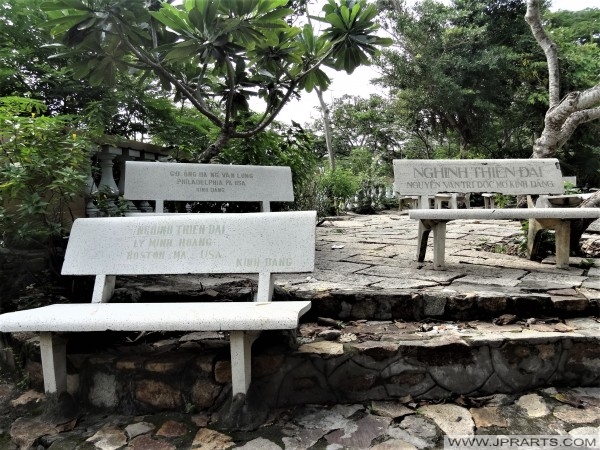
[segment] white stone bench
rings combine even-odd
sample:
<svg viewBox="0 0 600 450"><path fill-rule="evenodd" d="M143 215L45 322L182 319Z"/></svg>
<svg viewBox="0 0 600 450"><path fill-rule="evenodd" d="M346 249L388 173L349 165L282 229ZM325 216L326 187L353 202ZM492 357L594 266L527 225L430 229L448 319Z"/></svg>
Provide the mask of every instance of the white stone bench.
<svg viewBox="0 0 600 450"><path fill-rule="evenodd" d="M270 212L270 202L294 202L294 197L291 171L289 167L274 166L228 165L181 163L126 161L125 168L124 198L128 200L156 202L154 212L163 213L164 201L175 201L260 202L262 212Z"/></svg>
<svg viewBox="0 0 600 450"><path fill-rule="evenodd" d="M66 344L58 333L96 331L230 331L233 396L247 393L251 377L250 367L251 345L262 330L288 330L297 328L300 316L310 309L310 301L272 301L275 273L310 272L314 270L316 212L152 215L120 218L93 218L76 220L71 231L62 271L62 275L95 275L92 303L58 304L0 315L0 332L39 332L45 391L50 393L66 391ZM118 275L186 274L191 273L258 273L258 285L255 302L125 303L109 303Z"/></svg>
<svg viewBox="0 0 600 450"><path fill-rule="evenodd" d="M499 193L507 195L543 195L562 194L564 191L561 171L557 159L508 159L506 160L394 160L395 190L400 195L416 195L423 198L422 205L428 205L426 198L430 195L451 192L474 192ZM445 269L445 245L446 223L452 220L461 219L490 220L529 220L528 243L527 243L529 256L534 259L541 231L545 229L554 229L556 237L556 264L558 268L568 268L570 247L569 242L571 222L579 219L600 217L600 209L594 208L577 209L573 208L548 208L502 209L493 208L480 210L438 210L420 209L410 211L410 218L419 220L417 260L422 262L425 258L429 233L434 230L433 257L433 268L437 270Z"/></svg>

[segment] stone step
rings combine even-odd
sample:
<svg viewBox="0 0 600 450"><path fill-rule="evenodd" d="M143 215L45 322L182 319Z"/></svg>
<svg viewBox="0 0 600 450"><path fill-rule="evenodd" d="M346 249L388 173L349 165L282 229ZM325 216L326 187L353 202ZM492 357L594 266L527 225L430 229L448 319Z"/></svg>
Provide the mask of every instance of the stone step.
<svg viewBox="0 0 600 450"><path fill-rule="evenodd" d="M450 286L434 286L424 289L373 289L355 288L316 290L290 290L276 285L274 300L311 300L312 306L305 320L317 320L320 316L340 320L423 320L429 318L443 320L480 320L493 319L505 314L513 314L522 319L551 317L558 318L588 317L599 315L600 291L595 289L596 285L582 284L577 275L557 275L542 280L531 279L527 285L518 287L478 284L477 280L466 280L462 283L455 282ZM257 285L250 279L232 279L214 286L209 286L171 279L169 285L132 284L130 280L116 291L116 301L157 302L184 301L251 301Z"/></svg>
<svg viewBox="0 0 600 450"><path fill-rule="evenodd" d="M300 299L312 299L312 306L308 317L316 320L319 316L344 320L423 320L427 319L444 320L480 320L493 319L506 314L512 314L523 320L534 318L567 318L597 316L599 311L598 301L600 297L598 291L584 288L569 288L549 290L545 292L525 292L515 289L500 289L466 285L461 287L455 286L451 289L443 288L416 291L397 289L389 289L377 291L353 290L334 290L305 296L302 292L296 293Z"/></svg>
<svg viewBox="0 0 600 450"><path fill-rule="evenodd" d="M303 323L296 336L279 332L265 332L253 347L253 379L248 399L271 408L314 403L323 404L412 399L439 400L461 395L472 397L502 393L515 394L542 387L557 386L600 386L600 334L597 320L590 318L574 318L565 320L521 321L500 325L485 321L430 321L416 322L359 320L347 322L326 321ZM220 408L231 397L230 370L227 333L215 332L190 333L185 335L164 335L160 333L120 334L102 333L102 348L90 349L90 342L99 343L99 335L90 333L70 335L68 351L69 388L82 402L104 409L140 414L164 410L180 410L188 408L210 411ZM41 369L32 336L15 334L23 339L20 355L28 355L25 368L34 384L41 385Z"/></svg>

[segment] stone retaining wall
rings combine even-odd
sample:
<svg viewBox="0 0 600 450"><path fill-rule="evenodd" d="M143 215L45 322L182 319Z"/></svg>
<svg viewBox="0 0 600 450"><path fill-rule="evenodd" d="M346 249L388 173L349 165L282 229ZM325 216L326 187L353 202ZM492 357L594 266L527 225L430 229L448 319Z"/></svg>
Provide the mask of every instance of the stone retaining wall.
<svg viewBox="0 0 600 450"><path fill-rule="evenodd" d="M443 324L429 328L417 323L359 321L350 323L341 330L312 323L302 324L298 337L291 341L288 333L266 332L255 344L253 351L253 379L250 393L270 407L315 403L319 404L404 399L409 396L415 399L442 399L459 395L480 396L498 393L516 393L544 386L600 386L600 339L595 331L597 324L594 319L572 319L565 322L497 326L485 323ZM83 402L99 408L135 414L166 410L193 411L218 409L230 396L230 366L227 335L219 333L194 333L179 337L173 336L147 343L120 344L104 351L92 354L69 353L69 389ZM30 359L26 368L34 384L41 385L41 364ZM288 342L295 342L295 348L290 348Z"/></svg>

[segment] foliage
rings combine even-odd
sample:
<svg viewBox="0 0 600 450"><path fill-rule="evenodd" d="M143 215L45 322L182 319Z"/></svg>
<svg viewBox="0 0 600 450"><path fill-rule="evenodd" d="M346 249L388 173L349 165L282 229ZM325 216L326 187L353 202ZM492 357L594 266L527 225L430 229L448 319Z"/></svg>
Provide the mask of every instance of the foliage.
<svg viewBox="0 0 600 450"><path fill-rule="evenodd" d="M317 18L328 25L321 36L315 36L313 28L307 24L302 28L288 24L303 7L302 2L291 2L296 11L287 7L289 0L187 0L179 4L149 2L142 0L50 0L42 5L51 19L49 23L54 34L61 37L68 50L65 54L79 57L73 68L73 76L88 80L93 85L113 85L119 72L135 70L143 77L155 75L164 89L172 90L175 100L186 99L219 130L218 136L199 158L206 163L219 154L231 138L247 139L262 131L271 123L285 103L300 90L310 91L315 85L326 89L330 80L320 68L324 63L351 73L359 64L366 64L377 51L378 46L391 44L390 40L376 35L377 26L374 21L377 9L363 0L343 0L338 4L331 0L323 7L323 17ZM254 96L263 99L265 108L259 122L249 122L242 119L249 109L249 99Z"/></svg>
<svg viewBox="0 0 600 450"><path fill-rule="evenodd" d="M17 97L1 97L0 102L0 222L3 233L2 240L4 245L26 245L43 246L51 244L53 239L64 235L68 226L73 219L70 208L74 199L78 198L83 190L88 162L89 142L77 134L77 129L72 127L72 118L68 116L46 117L42 115L48 107L41 102Z"/></svg>
<svg viewBox="0 0 600 450"><path fill-rule="evenodd" d="M317 166L317 158L313 150L313 135L297 124L290 126L275 122L270 129L248 139L231 142L218 157L216 161L225 164L289 166L291 168L296 204L300 209L309 209L307 205L305 206L297 202L303 197L303 193L312 182Z"/></svg>
<svg viewBox="0 0 600 450"><path fill-rule="evenodd" d="M313 202L307 198L310 184L313 180L318 160L314 151L314 135L297 124L290 126L275 121L268 130L244 140L231 141L215 160L216 163L224 164L278 166L287 166L291 168L297 209L309 209ZM148 103L151 110L155 108L161 114L153 114L148 123L149 128L153 133L153 142L171 148L172 159L184 162L196 160L203 145L218 133L216 127L197 111L190 108L167 108L162 100ZM202 208L209 208L216 211L220 210L221 205L197 205ZM247 115L245 121L256 121L260 118L255 115ZM238 206L230 204L227 211L237 210Z"/></svg>
<svg viewBox="0 0 600 450"><path fill-rule="evenodd" d="M438 156L451 157L472 157L476 156L501 157L529 156L532 125L541 117L543 106L539 100L531 98L531 87L536 85L545 70L535 42L523 19L525 8L522 1L455 0L449 7L431 0L425 0L415 5L413 9L395 7L401 3L391 1L387 2L385 25L399 44L392 49L384 50L376 62L382 71L380 83L391 88L396 102L397 116L405 121L405 129L413 135L410 144L412 152L436 157L436 147L443 151Z"/></svg>
<svg viewBox="0 0 600 450"><path fill-rule="evenodd" d="M164 147L171 148L171 156L178 161L192 161L197 160L199 154L211 141L218 133L218 129L204 116L194 109L187 107L177 108L169 98L155 98L144 103L147 110L146 122L148 132L151 136L153 143Z"/></svg>
<svg viewBox="0 0 600 450"><path fill-rule="evenodd" d="M388 162L401 155L401 149L400 142L406 137L406 133L398 126L392 102L378 95L372 95L369 99L346 95L333 101L330 108L333 133L333 146L336 156L349 156L353 149L360 148L370 148L372 154ZM321 121L316 121L310 126L316 131L321 131Z"/></svg>
<svg viewBox="0 0 600 450"><path fill-rule="evenodd" d="M320 207L318 211L318 216L337 215L346 208L345 206L349 199L355 196L360 186L360 179L349 170L342 168L338 168L335 170L324 169L317 181L318 194L318 203Z"/></svg>
<svg viewBox="0 0 600 450"><path fill-rule="evenodd" d="M69 73L70 60L65 57L53 57L57 51L50 45L53 41L48 30L42 28L47 18L40 8L41 0L6 0L0 3L0 97L13 96L21 96L41 100L46 106L45 114L79 114L90 100L98 100L110 94L103 88L91 86L82 80L74 80Z"/></svg>
<svg viewBox="0 0 600 450"><path fill-rule="evenodd" d="M363 214L373 213L376 206L381 206L382 201L385 196L385 190L386 184L389 184L389 177L387 175L388 164L384 164L381 159L365 148L356 148L352 150L349 158L344 162L346 167L358 178L359 184L357 203L355 207L356 212ZM374 192L379 192L378 198L373 199Z"/></svg>

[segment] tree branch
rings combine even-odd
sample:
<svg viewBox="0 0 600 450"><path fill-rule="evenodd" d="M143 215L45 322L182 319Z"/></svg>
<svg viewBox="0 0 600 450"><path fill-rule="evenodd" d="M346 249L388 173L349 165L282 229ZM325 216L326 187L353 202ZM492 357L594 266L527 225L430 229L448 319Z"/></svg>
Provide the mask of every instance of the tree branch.
<svg viewBox="0 0 600 450"><path fill-rule="evenodd" d="M204 102L196 98L193 91L189 89L187 85L179 80L172 74L168 70L164 68L162 64L142 49L132 44L123 30L127 26L120 17L115 16L114 16L119 25L117 28L119 36L127 47L138 59L142 63L159 73L171 82L197 109L219 128L223 126L221 119L206 108Z"/></svg>
<svg viewBox="0 0 600 450"><path fill-rule="evenodd" d="M555 43L546 32L542 24L540 12L540 0L527 0L527 8L525 18L531 29L533 35L545 54L547 62L549 75L549 98L550 102L549 107L552 108L559 104L560 100L560 85L557 47Z"/></svg>

